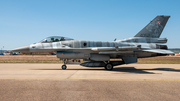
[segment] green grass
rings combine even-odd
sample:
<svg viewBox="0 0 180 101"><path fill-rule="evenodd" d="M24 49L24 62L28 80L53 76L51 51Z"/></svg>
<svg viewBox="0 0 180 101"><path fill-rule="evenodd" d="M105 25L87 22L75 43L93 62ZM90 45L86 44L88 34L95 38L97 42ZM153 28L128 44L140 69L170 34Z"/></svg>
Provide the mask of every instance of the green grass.
<svg viewBox="0 0 180 101"><path fill-rule="evenodd" d="M57 63L62 64L63 62L64 61L60 60L55 56L0 56L0 63L53 63L51 64ZM137 64L180 64L180 57L172 56L162 56L158 57L154 57L144 58L139 58ZM115 61L121 61L121 59L112 59ZM85 62L87 61L83 61L81 58L81 63Z"/></svg>
<svg viewBox="0 0 180 101"><path fill-rule="evenodd" d="M147 60L143 59L138 59L138 62L136 63L141 64L180 64L180 60L169 60L157 59L149 60L145 59ZM63 63L63 61L57 60L1 60L0 63Z"/></svg>
<svg viewBox="0 0 180 101"><path fill-rule="evenodd" d="M50 61L52 60L1 60L0 63L63 63L63 61L56 60Z"/></svg>
<svg viewBox="0 0 180 101"><path fill-rule="evenodd" d="M138 59L138 62L136 63L141 64L180 64L180 60L166 60L160 59L148 60Z"/></svg>

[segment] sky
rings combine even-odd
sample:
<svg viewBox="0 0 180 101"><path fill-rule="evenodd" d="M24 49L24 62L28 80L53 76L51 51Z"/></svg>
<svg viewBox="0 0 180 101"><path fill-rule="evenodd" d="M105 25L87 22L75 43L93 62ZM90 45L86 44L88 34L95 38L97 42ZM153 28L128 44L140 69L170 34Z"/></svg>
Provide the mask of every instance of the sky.
<svg viewBox="0 0 180 101"><path fill-rule="evenodd" d="M103 41L112 41L116 38L118 40L132 37L135 35L153 19L158 15L169 15L171 16L164 29L162 33L161 38L168 38L167 44L169 48L180 48L180 10L180 0L0 0L0 48L3 48L5 50L12 50L12 49L36 43L47 37L52 36L62 36L72 38L78 40Z"/></svg>

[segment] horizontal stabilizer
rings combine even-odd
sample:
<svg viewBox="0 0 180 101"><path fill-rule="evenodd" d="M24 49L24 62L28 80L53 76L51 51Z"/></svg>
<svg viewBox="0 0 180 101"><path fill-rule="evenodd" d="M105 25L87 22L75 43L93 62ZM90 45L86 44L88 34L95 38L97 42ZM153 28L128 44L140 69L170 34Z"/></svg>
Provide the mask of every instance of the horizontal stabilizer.
<svg viewBox="0 0 180 101"><path fill-rule="evenodd" d="M169 50L156 49L150 49L148 50L143 50L143 51L155 53L166 54L173 54L175 53Z"/></svg>

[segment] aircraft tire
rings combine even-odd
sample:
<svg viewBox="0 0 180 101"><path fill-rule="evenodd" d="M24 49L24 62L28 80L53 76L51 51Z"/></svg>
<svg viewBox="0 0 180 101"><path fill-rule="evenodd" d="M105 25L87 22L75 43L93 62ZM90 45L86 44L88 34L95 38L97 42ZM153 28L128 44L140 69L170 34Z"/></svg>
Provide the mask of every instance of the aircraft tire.
<svg viewBox="0 0 180 101"><path fill-rule="evenodd" d="M64 70L68 67L66 65L62 65L62 69Z"/></svg>
<svg viewBox="0 0 180 101"><path fill-rule="evenodd" d="M112 70L113 69L113 65L110 63L109 63L105 65L105 69L108 70Z"/></svg>

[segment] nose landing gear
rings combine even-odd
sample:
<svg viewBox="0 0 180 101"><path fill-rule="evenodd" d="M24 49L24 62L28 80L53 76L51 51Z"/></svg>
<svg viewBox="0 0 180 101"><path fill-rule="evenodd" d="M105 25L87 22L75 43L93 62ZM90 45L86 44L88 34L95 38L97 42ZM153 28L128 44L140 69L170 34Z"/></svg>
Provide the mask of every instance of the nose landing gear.
<svg viewBox="0 0 180 101"><path fill-rule="evenodd" d="M67 59L65 59L63 60L64 64L64 66L63 64L61 68L64 70L68 67L66 65Z"/></svg>
<svg viewBox="0 0 180 101"><path fill-rule="evenodd" d="M62 65L62 69L64 70L68 67L66 65Z"/></svg>

